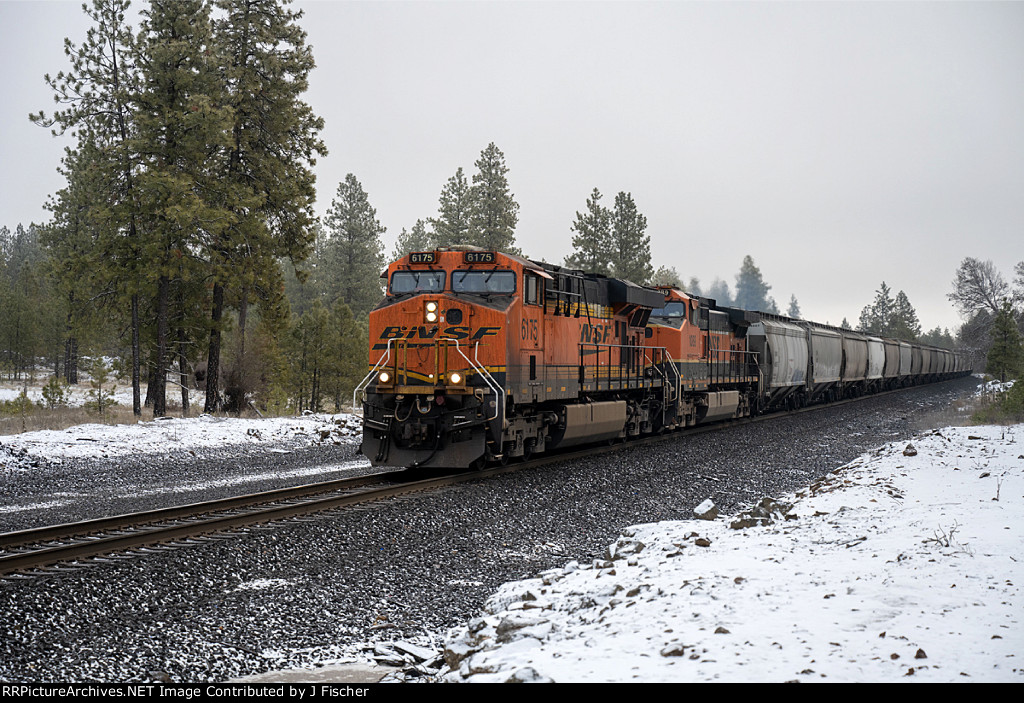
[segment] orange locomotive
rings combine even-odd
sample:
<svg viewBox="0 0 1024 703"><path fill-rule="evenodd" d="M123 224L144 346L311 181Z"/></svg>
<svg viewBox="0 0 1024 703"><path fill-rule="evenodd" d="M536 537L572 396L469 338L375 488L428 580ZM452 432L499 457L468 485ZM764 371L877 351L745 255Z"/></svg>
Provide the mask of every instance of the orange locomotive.
<svg viewBox="0 0 1024 703"><path fill-rule="evenodd" d="M706 299L691 298L678 291L647 288L632 283L472 247L453 247L409 254L387 267L387 296L370 315L370 372L355 392L363 395L364 431L362 450L374 465L450 467L470 467L588 442L620 439L707 420L748 415L756 392L756 360L733 329L745 329ZM739 318L748 313L732 311Z"/></svg>

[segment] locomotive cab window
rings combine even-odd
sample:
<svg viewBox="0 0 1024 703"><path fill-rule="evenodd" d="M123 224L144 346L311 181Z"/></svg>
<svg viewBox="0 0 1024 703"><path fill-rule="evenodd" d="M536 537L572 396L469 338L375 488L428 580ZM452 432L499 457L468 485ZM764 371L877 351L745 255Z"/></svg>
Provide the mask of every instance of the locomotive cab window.
<svg viewBox="0 0 1024 703"><path fill-rule="evenodd" d="M525 299L525 303L535 305L540 305L540 282L537 276L528 273L524 275Z"/></svg>
<svg viewBox="0 0 1024 703"><path fill-rule="evenodd" d="M439 292L444 290L445 282L445 272L421 270L419 271L397 271L392 276L390 290L392 295L422 292Z"/></svg>
<svg viewBox="0 0 1024 703"><path fill-rule="evenodd" d="M506 270L493 270L489 271L471 270L457 270L452 273L452 292L494 294L510 294L516 291L516 277L515 272Z"/></svg>
<svg viewBox="0 0 1024 703"><path fill-rule="evenodd" d="M655 309L651 311L651 316L658 317L685 317L687 312L685 303L672 301L674 302L669 302L662 308Z"/></svg>

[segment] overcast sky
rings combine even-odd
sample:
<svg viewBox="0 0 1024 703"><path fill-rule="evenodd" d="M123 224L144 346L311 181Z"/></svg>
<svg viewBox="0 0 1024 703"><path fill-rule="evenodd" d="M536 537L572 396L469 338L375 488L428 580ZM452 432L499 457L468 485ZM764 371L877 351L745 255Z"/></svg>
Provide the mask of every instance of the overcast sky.
<svg viewBox="0 0 1024 703"><path fill-rule="evenodd" d="M327 124L322 135L330 153L317 164L320 215L326 212L341 180L351 171L360 180L385 227L388 252L401 229L436 214L439 191L460 165L470 177L481 150L493 141L505 154L512 189L521 208L516 240L528 256L559 262L570 252L571 224L595 186L610 207L618 191L629 191L647 220L655 265L673 265L684 278L696 276L706 285L719 276L732 286L744 255L753 255L782 310L795 293L807 320L854 323L882 281L907 293L926 329L960 323L946 297L959 262L966 256L993 260L1008 278L1024 254L1024 3L387 2L320 2L298 2L317 63L306 99ZM67 68L62 39L82 40L87 24L78 2L0 2L0 165L0 226L47 220L43 202L63 185L55 170L66 142L29 123L28 113L54 107L42 75Z"/></svg>

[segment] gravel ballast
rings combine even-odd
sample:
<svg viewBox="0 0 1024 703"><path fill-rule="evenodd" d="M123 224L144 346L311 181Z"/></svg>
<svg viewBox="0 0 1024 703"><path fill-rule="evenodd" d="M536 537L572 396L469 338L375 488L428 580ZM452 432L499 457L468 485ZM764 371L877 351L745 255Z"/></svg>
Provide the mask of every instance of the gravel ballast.
<svg viewBox="0 0 1024 703"><path fill-rule="evenodd" d="M216 681L283 668L349 660L360 655L366 643L406 640L436 647L447 630L473 616L498 585L576 560L591 561L628 525L681 517L709 497L725 511L789 491L885 442L931 427L958 422L947 413L950 402L976 386L976 380L963 379L804 414L633 448L572 464L562 463L293 522L187 548L110 561L26 580L0 582L0 681ZM155 507L164 502L192 502L239 492L217 482L227 476L281 472L317 465L345 465L359 459L351 445L290 447L288 454L250 448L245 455L227 457L207 449L198 456L65 461L58 472L70 486L92 486L96 499L70 501L38 512L32 519L11 518L31 511L4 512L4 531L19 522L40 524ZM46 476L17 472L13 502L45 504L57 492L76 492L72 487L47 488ZM148 482L172 488L146 495L151 506L122 495L125 485L145 486ZM186 501L172 487L185 480L192 486ZM258 490L288 483L262 478ZM102 486L121 485L106 501ZM198 475L213 487L196 491Z"/></svg>

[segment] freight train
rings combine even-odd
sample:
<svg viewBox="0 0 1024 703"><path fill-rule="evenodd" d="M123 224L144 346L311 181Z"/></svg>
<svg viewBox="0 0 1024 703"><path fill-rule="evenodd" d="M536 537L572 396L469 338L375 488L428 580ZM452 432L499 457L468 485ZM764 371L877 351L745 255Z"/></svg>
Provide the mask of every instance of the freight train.
<svg viewBox="0 0 1024 703"><path fill-rule="evenodd" d="M667 287L651 288L614 278L468 246L411 253L387 266L385 299L370 313L369 373L355 390L353 402L364 411L362 451L375 466L477 467L586 443L611 442L721 420L727 420L957 377L971 372L964 357L952 351L776 315L717 305L715 300Z"/></svg>

